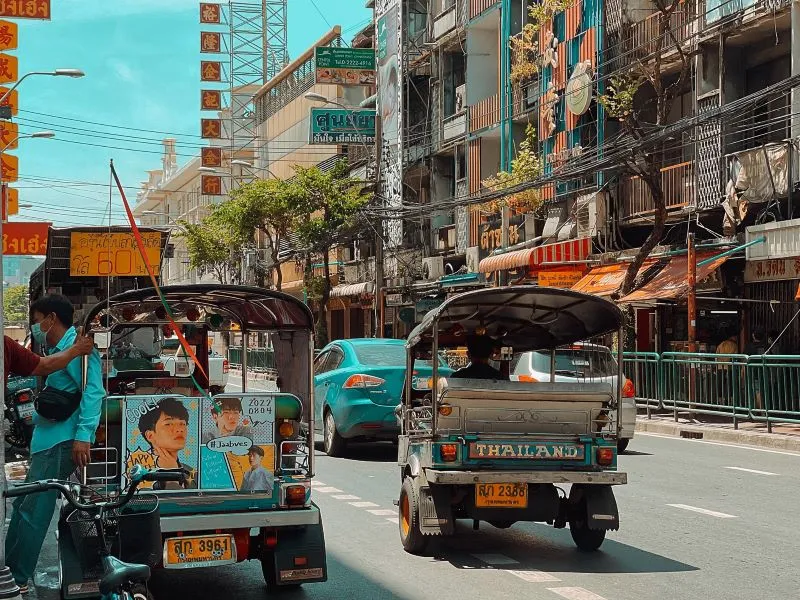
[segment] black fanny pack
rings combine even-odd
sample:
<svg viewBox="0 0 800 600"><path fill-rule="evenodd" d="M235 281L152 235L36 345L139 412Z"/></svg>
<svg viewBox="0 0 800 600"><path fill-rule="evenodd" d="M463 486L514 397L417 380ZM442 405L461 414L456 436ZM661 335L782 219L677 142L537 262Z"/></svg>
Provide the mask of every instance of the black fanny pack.
<svg viewBox="0 0 800 600"><path fill-rule="evenodd" d="M39 392L35 400L35 407L38 414L42 417L51 421L62 422L68 419L73 415L80 405L82 394L81 392L67 392L47 386Z"/></svg>

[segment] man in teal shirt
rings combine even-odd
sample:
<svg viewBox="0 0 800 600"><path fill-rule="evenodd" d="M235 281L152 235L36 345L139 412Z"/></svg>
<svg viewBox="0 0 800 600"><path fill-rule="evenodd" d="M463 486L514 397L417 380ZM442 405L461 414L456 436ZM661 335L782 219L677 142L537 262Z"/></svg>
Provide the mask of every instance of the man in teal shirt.
<svg viewBox="0 0 800 600"><path fill-rule="evenodd" d="M71 416L62 422L49 421L38 414L34 415L34 431L31 443L31 460L26 482L49 479L66 480L77 467L84 467L89 463L91 446L99 424L102 401L105 395L99 354L94 350L88 357L88 373L79 406ZM28 582L32 577L53 513L57 497L56 491L20 497L16 500L6 540L6 561L22 593L27 592ZM32 336L48 355L63 351L72 346L78 335L73 325L74 309L69 300L61 295L46 295L31 304ZM82 361L76 358L64 369L48 376L45 386L71 393L80 391L82 380Z"/></svg>

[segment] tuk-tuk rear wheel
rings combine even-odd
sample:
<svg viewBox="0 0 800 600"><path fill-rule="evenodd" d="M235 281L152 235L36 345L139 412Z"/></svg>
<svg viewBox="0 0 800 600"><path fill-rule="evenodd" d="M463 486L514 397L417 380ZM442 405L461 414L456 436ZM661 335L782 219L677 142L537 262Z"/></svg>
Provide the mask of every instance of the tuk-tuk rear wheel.
<svg viewBox="0 0 800 600"><path fill-rule="evenodd" d="M264 577L268 593L273 594L278 592L294 590L298 589L301 585L300 583L296 583L284 585L278 585L277 580L277 574L275 566L274 556L270 553L265 553L260 560L262 568L262 573Z"/></svg>
<svg viewBox="0 0 800 600"><path fill-rule="evenodd" d="M581 505L583 514L580 517L570 520L570 533L578 549L585 552L592 552L598 550L605 539L606 531L602 529L590 529L585 516L586 512L585 505Z"/></svg>
<svg viewBox="0 0 800 600"><path fill-rule="evenodd" d="M399 502L399 530L403 549L412 554L421 554L427 546L428 538L421 533L419 521L419 510L420 506L419 495L413 478L407 476L403 482Z"/></svg>

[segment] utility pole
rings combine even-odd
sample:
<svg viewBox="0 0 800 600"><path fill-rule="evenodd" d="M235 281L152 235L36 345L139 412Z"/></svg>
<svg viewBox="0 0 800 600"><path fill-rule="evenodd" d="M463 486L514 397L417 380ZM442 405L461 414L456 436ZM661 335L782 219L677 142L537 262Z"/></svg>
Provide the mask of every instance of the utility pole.
<svg viewBox="0 0 800 600"><path fill-rule="evenodd" d="M688 349L690 353L697 353L696 336L696 269L697 263L696 259L695 238L694 233L688 233L688 240L687 267L688 295L687 299L688 337ZM693 417L693 412L695 397L696 369L694 361L690 360L689 385L689 401L690 417Z"/></svg>

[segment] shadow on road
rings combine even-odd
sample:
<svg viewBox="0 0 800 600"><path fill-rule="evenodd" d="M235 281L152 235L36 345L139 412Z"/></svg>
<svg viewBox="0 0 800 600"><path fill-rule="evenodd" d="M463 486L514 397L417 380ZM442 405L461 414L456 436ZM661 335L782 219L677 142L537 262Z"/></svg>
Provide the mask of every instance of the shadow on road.
<svg viewBox="0 0 800 600"><path fill-rule="evenodd" d="M475 554L498 554L512 558L520 563L506 568L523 570L534 569L551 573L603 573L622 574L671 573L697 571L697 567L648 551L615 541L611 532L597 553L583 553L576 549L568 529L556 530L548 526L533 524L518 524L509 529L500 530L481 522L481 529L476 532L465 526L465 522L457 524L455 535L449 538L436 540L431 546L430 553L435 559L450 562L454 567L463 569L492 568L470 555Z"/></svg>
<svg viewBox="0 0 800 600"><path fill-rule="evenodd" d="M639 451L631 450L626 450L624 454L621 454L622 457L631 456L653 456L653 454L651 453Z"/></svg>

